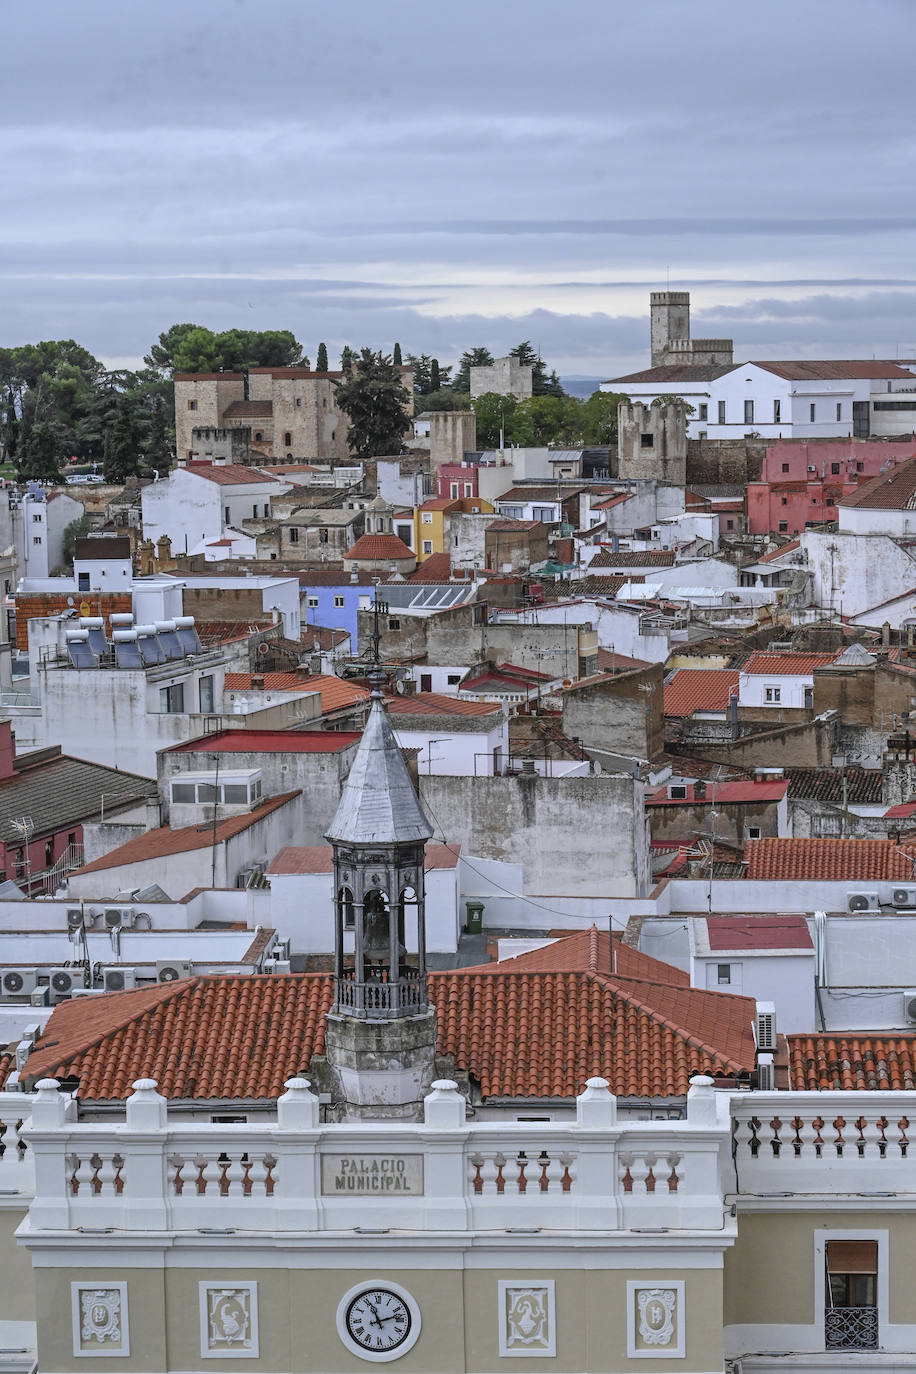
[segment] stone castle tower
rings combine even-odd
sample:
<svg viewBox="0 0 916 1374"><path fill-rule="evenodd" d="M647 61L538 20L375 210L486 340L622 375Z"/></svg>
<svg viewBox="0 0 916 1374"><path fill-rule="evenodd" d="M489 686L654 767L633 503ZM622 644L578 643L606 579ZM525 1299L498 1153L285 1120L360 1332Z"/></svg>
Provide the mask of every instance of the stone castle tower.
<svg viewBox="0 0 916 1374"><path fill-rule="evenodd" d="M670 291L650 292L650 334L652 367L687 365L733 365L733 341L729 339L690 339L690 297L688 292Z"/></svg>
<svg viewBox="0 0 916 1374"><path fill-rule="evenodd" d="M686 482L687 442L687 415L685 403L678 397L668 401L646 404L639 402L621 403L618 409L618 476L622 479L653 479L665 484L684 486Z"/></svg>
<svg viewBox="0 0 916 1374"><path fill-rule="evenodd" d="M330 1092L346 1119L383 1118L413 1120L422 1117L422 1101L435 1077L436 1015L428 1000L426 974L424 852L433 829L417 797L383 704L380 671L369 674L373 684L370 714L335 815L325 837L333 847L335 896L334 1004L327 1017L326 1052Z"/></svg>

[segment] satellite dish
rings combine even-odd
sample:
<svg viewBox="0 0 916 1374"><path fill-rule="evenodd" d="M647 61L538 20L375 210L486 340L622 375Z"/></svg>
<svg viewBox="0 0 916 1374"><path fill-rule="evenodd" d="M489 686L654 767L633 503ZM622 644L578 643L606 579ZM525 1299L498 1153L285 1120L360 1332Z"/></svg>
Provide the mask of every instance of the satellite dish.
<svg viewBox="0 0 916 1374"><path fill-rule="evenodd" d="M68 607L72 607L76 604L73 596L68 596L67 603Z"/></svg>

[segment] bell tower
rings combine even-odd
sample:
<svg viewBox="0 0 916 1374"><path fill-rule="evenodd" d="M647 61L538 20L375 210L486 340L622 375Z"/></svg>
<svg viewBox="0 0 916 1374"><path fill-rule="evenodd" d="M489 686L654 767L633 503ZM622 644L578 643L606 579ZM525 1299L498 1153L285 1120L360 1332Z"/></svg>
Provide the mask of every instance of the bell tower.
<svg viewBox="0 0 916 1374"><path fill-rule="evenodd" d="M426 973L424 852L433 829L418 799L385 710L381 688L382 675L376 664L369 676L372 687L370 713L336 813L325 837L333 847L335 906L334 1004L327 1018L326 1051L333 1096L346 1118L414 1119L421 1114L423 1098L435 1076L436 1016L428 1001Z"/></svg>

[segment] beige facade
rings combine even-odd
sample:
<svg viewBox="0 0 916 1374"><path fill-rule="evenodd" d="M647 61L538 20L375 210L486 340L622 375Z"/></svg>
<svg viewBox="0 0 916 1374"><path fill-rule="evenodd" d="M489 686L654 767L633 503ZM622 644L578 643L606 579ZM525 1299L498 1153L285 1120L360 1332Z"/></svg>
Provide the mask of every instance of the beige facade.
<svg viewBox="0 0 916 1374"><path fill-rule="evenodd" d="M281 461L316 460L339 463L348 461L348 421L336 402L336 383L343 379L343 372L316 373L307 368L252 368L246 378L241 374L175 374L176 451L179 457L188 457L194 450L192 429L204 427L229 429L242 427L251 430L251 444L260 457ZM409 396L408 415L413 413L413 371L409 366L401 368L402 382Z"/></svg>

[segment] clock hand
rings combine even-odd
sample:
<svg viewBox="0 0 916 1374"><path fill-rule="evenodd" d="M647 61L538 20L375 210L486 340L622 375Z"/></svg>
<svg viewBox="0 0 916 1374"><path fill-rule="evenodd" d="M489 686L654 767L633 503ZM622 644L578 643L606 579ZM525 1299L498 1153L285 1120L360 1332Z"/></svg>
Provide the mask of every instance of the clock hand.
<svg viewBox="0 0 916 1374"><path fill-rule="evenodd" d="M367 1298L366 1303L373 1315L373 1319L375 1324L380 1326L381 1324L377 1309Z"/></svg>

